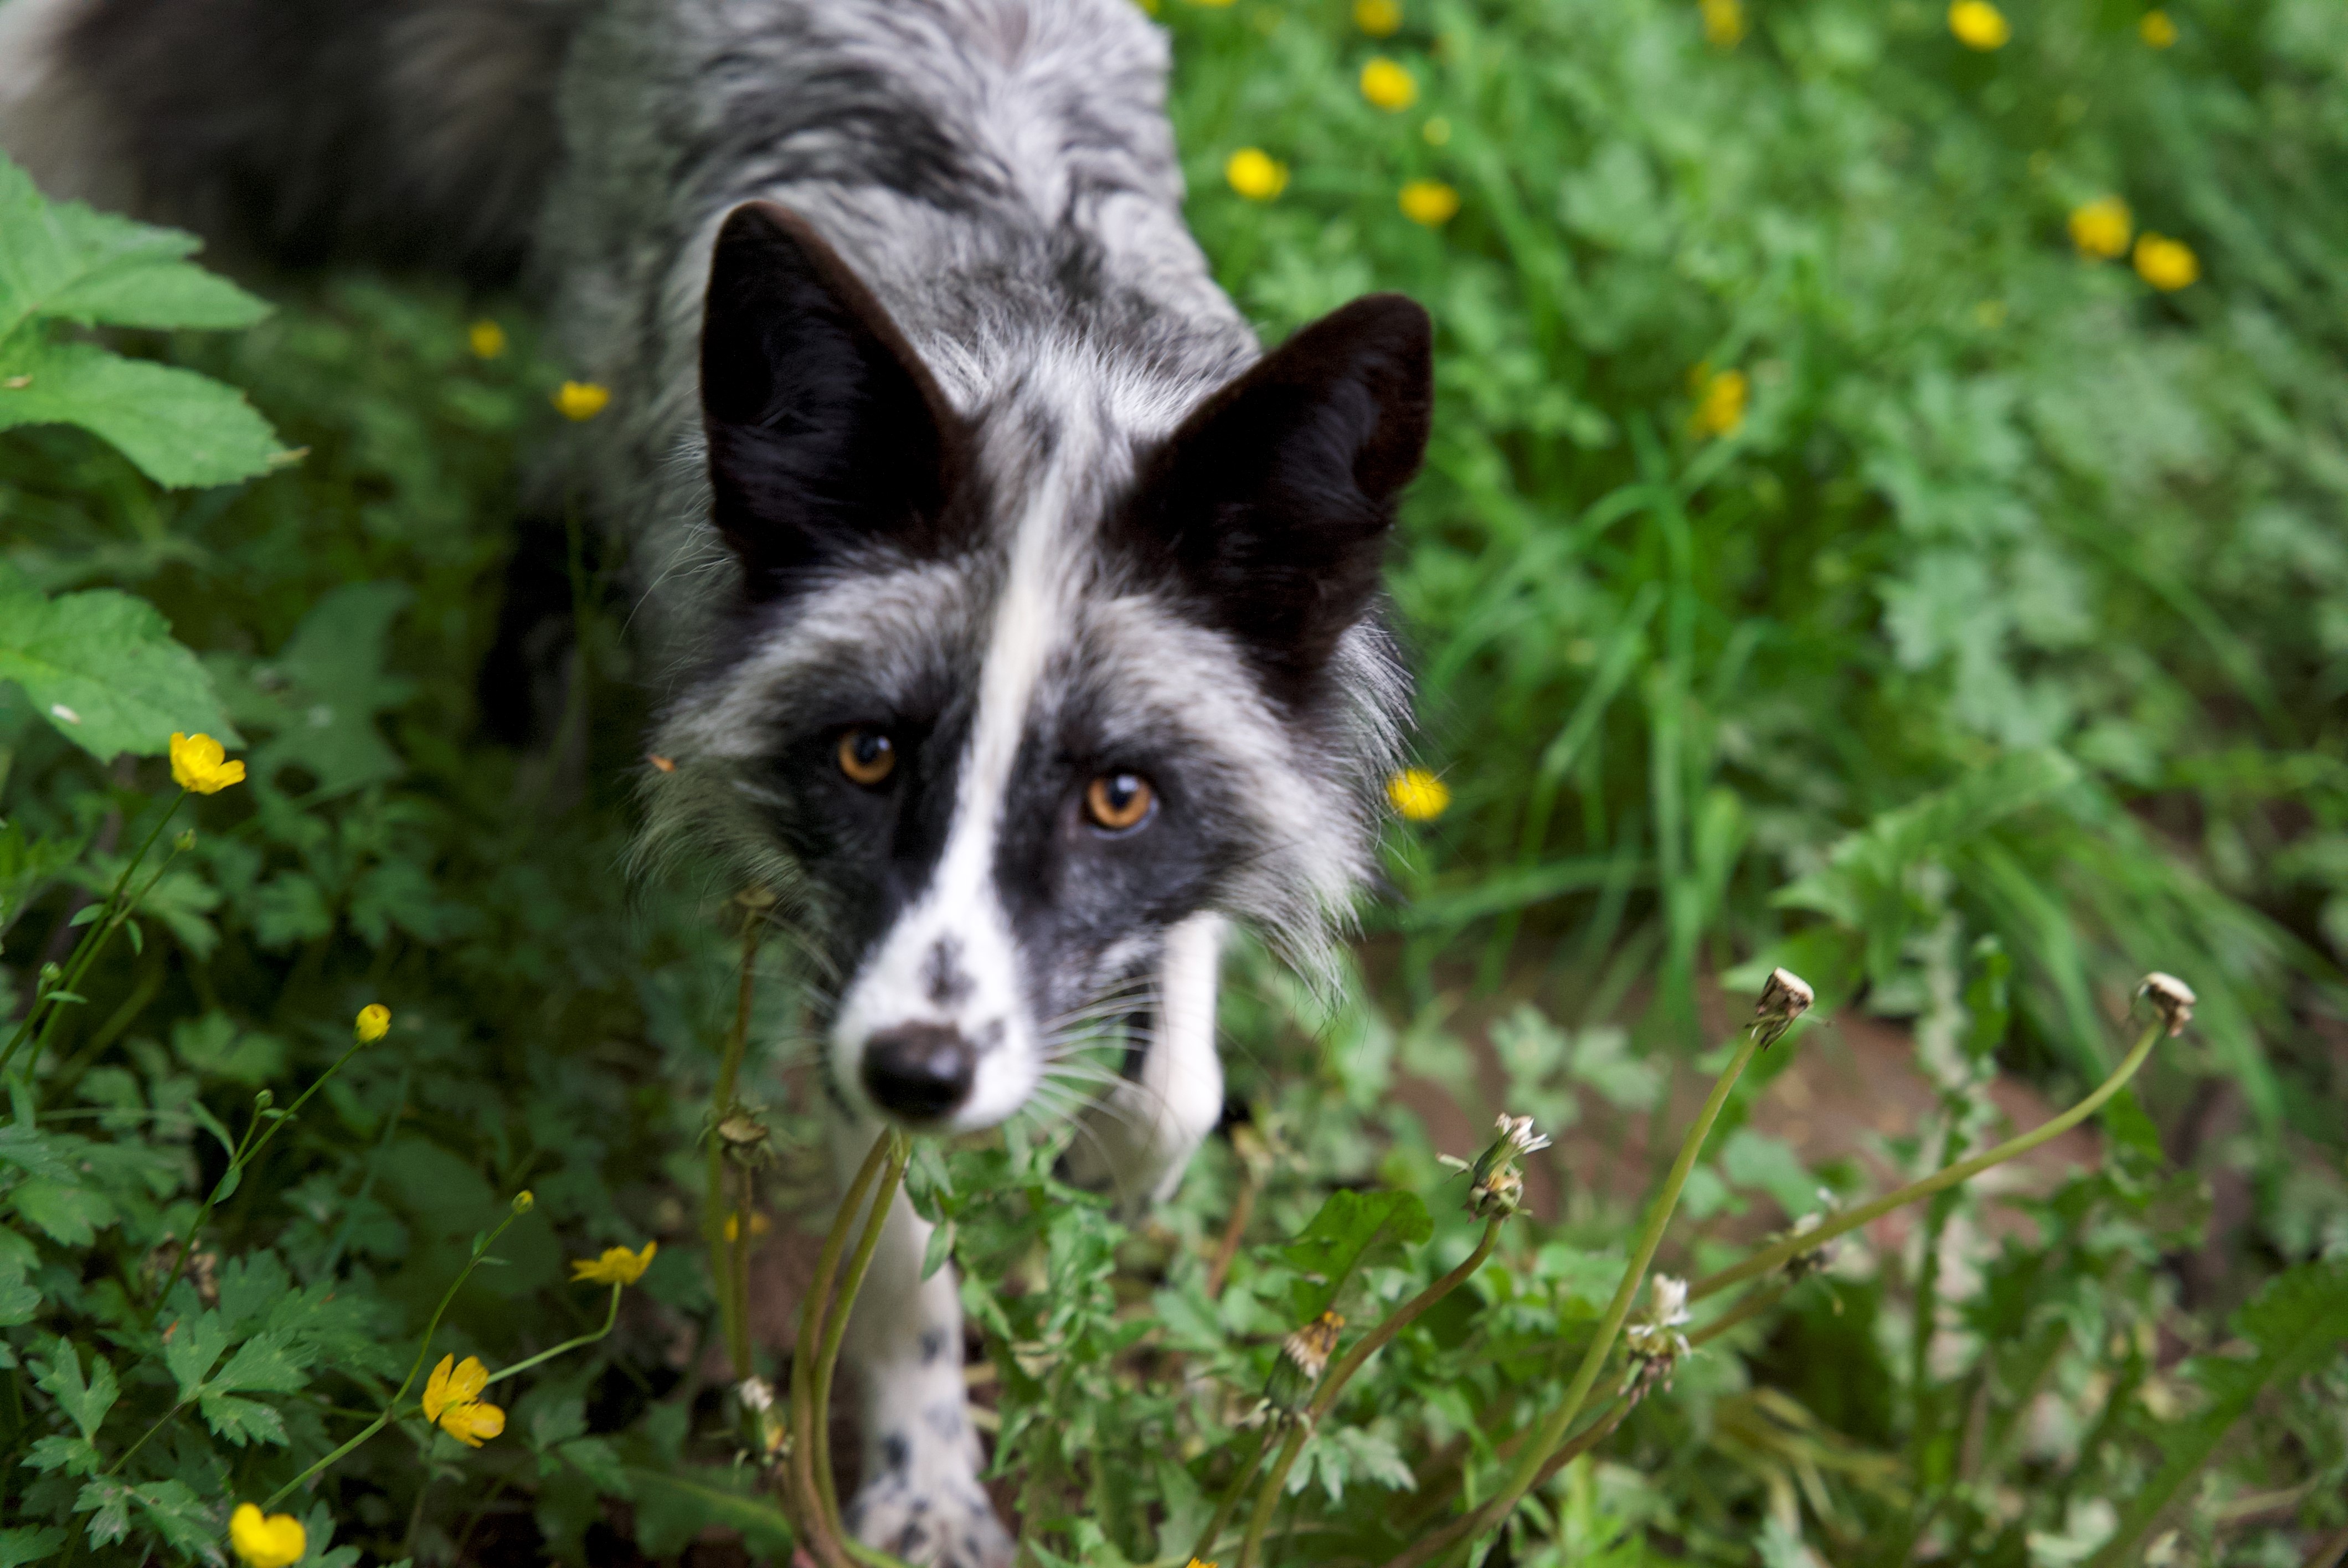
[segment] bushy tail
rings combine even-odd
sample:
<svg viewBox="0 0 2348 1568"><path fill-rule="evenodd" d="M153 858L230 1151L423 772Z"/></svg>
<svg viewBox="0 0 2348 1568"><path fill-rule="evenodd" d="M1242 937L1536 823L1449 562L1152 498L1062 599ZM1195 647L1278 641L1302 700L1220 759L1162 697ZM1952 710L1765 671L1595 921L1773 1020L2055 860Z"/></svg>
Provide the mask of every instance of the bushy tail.
<svg viewBox="0 0 2348 1568"><path fill-rule="evenodd" d="M342 257L455 268L486 282L511 274L524 259L541 194L558 151L552 99L581 0L0 0L0 145L49 190L193 229L237 253L295 266Z"/></svg>

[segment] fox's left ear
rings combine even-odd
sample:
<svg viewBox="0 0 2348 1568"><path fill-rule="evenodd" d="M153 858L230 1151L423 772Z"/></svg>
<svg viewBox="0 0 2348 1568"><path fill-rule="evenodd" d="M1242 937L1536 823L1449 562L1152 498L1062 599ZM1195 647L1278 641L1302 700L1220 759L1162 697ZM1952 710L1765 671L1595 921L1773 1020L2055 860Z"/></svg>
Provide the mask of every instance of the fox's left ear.
<svg viewBox="0 0 2348 1568"><path fill-rule="evenodd" d="M1276 688L1307 683L1324 667L1341 636L1365 614L1376 589L1395 500L1422 462L1432 412L1431 325L1424 309L1400 294L1376 294L1359 299L1301 330L1193 414L1145 468L1124 534L1145 565L1169 570L1217 623L1242 641Z"/></svg>

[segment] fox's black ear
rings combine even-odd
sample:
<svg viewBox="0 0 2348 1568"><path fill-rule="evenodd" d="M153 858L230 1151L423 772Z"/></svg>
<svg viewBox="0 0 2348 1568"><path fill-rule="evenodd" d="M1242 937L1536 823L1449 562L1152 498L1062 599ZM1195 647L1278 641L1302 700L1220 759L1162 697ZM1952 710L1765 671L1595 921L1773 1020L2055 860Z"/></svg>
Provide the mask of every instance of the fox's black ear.
<svg viewBox="0 0 2348 1568"><path fill-rule="evenodd" d="M1242 640L1275 686L1293 690L1321 671L1343 633L1365 614L1375 591L1396 498L1422 461L1431 417L1431 324L1419 305L1398 294L1360 298L1300 331L1195 412L1146 467L1129 518L1128 538L1147 562L1169 570L1218 623Z"/></svg>
<svg viewBox="0 0 2348 1568"><path fill-rule="evenodd" d="M714 248L701 344L701 389L717 528L745 566L747 588L754 599L788 591L794 578L841 557L879 546L915 555L935 554L942 543L943 515L957 489L964 445L961 422L883 308L831 247L798 215L770 202L739 206L726 220Z"/></svg>

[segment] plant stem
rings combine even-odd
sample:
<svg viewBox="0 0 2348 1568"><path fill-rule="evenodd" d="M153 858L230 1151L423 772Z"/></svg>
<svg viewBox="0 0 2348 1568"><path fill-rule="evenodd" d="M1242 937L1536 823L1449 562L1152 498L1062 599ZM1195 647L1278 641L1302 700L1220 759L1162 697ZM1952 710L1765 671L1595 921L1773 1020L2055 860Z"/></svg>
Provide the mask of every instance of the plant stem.
<svg viewBox="0 0 2348 1568"><path fill-rule="evenodd" d="M98 948L118 922L114 915L130 879L189 792L183 787L120 873L98 917L93 919L62 969L59 984L45 995L52 998L59 991L72 992L97 955ZM42 1015L43 995L38 993L4 1050L0 1048L0 1075L5 1073L16 1052L33 1029L37 1017L41 1021L41 1041L46 1042L52 1020L60 1009L54 1004ZM151 879L140 897L154 885ZM38 1061L37 1048L33 1060Z"/></svg>
<svg viewBox="0 0 2348 1568"><path fill-rule="evenodd" d="M816 1421L825 1418L814 1409L815 1369L809 1357L823 1339L829 1297L849 1229L860 1214L890 1151L886 1133L877 1137L843 1198L821 1249L802 1307L800 1327L792 1361L790 1386L790 1430L793 1441L788 1490L799 1529L824 1568L844 1568L846 1557L816 1492L812 1431Z"/></svg>
<svg viewBox="0 0 2348 1568"><path fill-rule="evenodd" d="M232 1152L228 1169L201 1207L179 1249L170 1274L144 1313L142 1327L149 1327L180 1276L199 1235L219 1202L239 1184L242 1169L257 1158L280 1129L294 1119L296 1112L366 1043L355 1038L353 1044L283 1112L269 1120L267 1130L253 1139L264 1118L257 1109L237 1149Z"/></svg>
<svg viewBox="0 0 2348 1568"><path fill-rule="evenodd" d="M1541 1464L1534 1479L1534 1485L1543 1484L1565 1466L1612 1434L1637 1403L1633 1399L1618 1396L1601 1410L1590 1425L1560 1447ZM1483 1511L1479 1510L1426 1537L1385 1564L1383 1568L1415 1568L1437 1557L1476 1530Z"/></svg>
<svg viewBox="0 0 2348 1568"><path fill-rule="evenodd" d="M1473 1535L1504 1522L1528 1491L1538 1481L1595 1383L1642 1284L1694 1164L1731 1091L1765 1040L1761 1028L1747 1028L1741 1044L1717 1080L1683 1143L1662 1188L1653 1202L1621 1281L1559 1409L1543 1422L1497 1495L1469 1517L1465 1530Z"/></svg>
<svg viewBox="0 0 2348 1568"><path fill-rule="evenodd" d="M1473 1276L1493 1251L1506 1215L1497 1215L1488 1221L1482 1236L1467 1259L1387 1316L1361 1338L1345 1358L1327 1370L1303 1419L1293 1426L1260 1493L1240 1551L1239 1568L1253 1568L1262 1537L1290 1471L1312 1428L1330 1411L1353 1375L1375 1354L1422 1314Z"/></svg>
<svg viewBox="0 0 2348 1568"><path fill-rule="evenodd" d="M2144 1031L2122 1064L2095 1091L2067 1111L2030 1132L1910 1184L1869 1204L1837 1214L1809 1232L1787 1236L1730 1267L1694 1283L1688 1299L1694 1301L1779 1267L1796 1255L1806 1252L1910 1203L1956 1185L1993 1166L2025 1153L2083 1122L2119 1091L2141 1066L2167 1026L2157 1019Z"/></svg>
<svg viewBox="0 0 2348 1568"><path fill-rule="evenodd" d="M623 1286L615 1283L612 1286L606 1321L600 1329L576 1337L503 1368L485 1378L484 1388L490 1386L570 1351L600 1340L610 1335L615 1327L617 1312Z"/></svg>
<svg viewBox="0 0 2348 1568"><path fill-rule="evenodd" d="M446 1290L427 1324L411 1368L374 1420L325 1456L312 1464L272 1494L261 1506L265 1513L313 1476L324 1470L370 1439L399 1413L399 1406L426 1361L438 1325L460 1288L499 1236L520 1214L512 1209L476 1246L464 1267Z"/></svg>
<svg viewBox="0 0 2348 1568"><path fill-rule="evenodd" d="M1203 1562L1227 1525L1241 1497L1255 1475L1271 1447L1272 1433L1267 1426L1259 1435L1255 1450L1227 1487L1210 1521L1189 1555Z"/></svg>
<svg viewBox="0 0 2348 1568"><path fill-rule="evenodd" d="M891 1130L882 1134L890 1152L871 1199L870 1214L839 1289L838 1299L829 1310L816 1365L813 1393L814 1426L806 1438L812 1447L819 1501L830 1530L844 1542L848 1539L840 1517L829 1440L831 1384L852 1307L889 1215L910 1154L910 1145L902 1133Z"/></svg>
<svg viewBox="0 0 2348 1568"><path fill-rule="evenodd" d="M735 1020L725 1042L718 1076L713 1094L707 1156L705 1235L722 1329L737 1382L753 1375L746 1319L732 1276L724 1231L726 1209L724 1173L725 1139L720 1129L735 1111L738 1073L746 1049L755 990L755 959L762 925L755 910L746 915ZM746 1212L738 1222L746 1234L748 1221Z"/></svg>

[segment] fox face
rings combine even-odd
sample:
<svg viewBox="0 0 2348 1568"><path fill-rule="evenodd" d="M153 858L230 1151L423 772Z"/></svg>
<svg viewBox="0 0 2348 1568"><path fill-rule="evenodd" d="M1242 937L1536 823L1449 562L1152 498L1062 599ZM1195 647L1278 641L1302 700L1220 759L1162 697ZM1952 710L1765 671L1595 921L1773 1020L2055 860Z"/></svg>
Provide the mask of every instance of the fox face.
<svg viewBox="0 0 2348 1568"><path fill-rule="evenodd" d="M1394 752L1407 690L1377 616L1379 569L1396 497L1421 461L1430 410L1428 322L1407 300L1373 295L1333 313L1219 386L1169 374L1077 333L1041 333L950 394L851 270L802 218L761 202L731 213L713 251L700 350L710 525L738 572L738 590L654 740L675 768L648 775L654 836L723 845L743 874L779 894L801 938L839 985L824 1024L827 1081L852 1115L950 1132L992 1125L1027 1105L1099 1017L1148 1011L1147 984L1175 927L1207 910L1252 923L1294 951L1310 954L1370 867L1377 785Z"/></svg>

